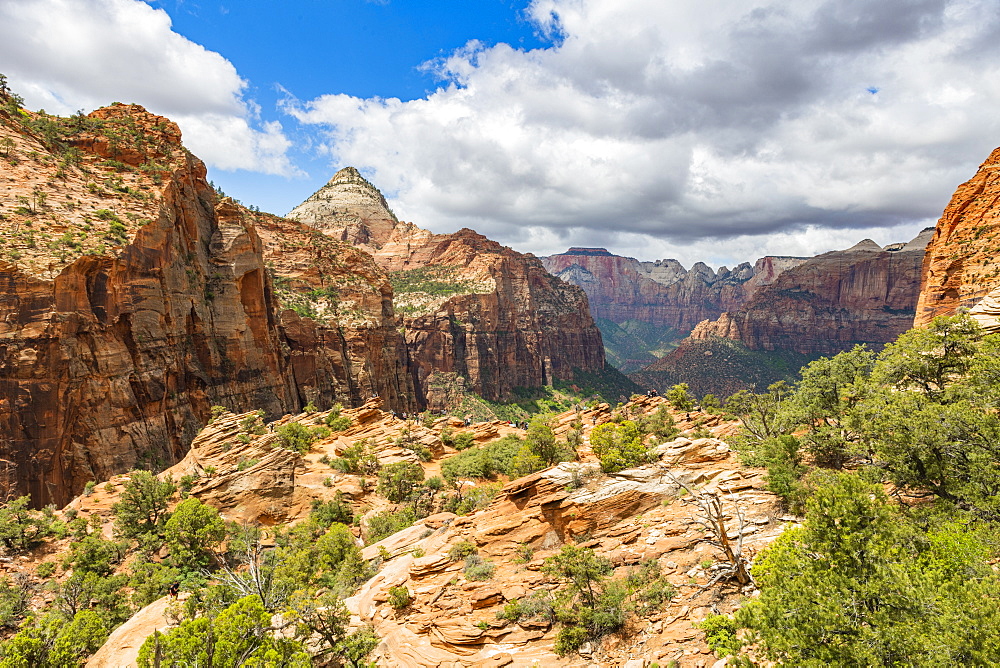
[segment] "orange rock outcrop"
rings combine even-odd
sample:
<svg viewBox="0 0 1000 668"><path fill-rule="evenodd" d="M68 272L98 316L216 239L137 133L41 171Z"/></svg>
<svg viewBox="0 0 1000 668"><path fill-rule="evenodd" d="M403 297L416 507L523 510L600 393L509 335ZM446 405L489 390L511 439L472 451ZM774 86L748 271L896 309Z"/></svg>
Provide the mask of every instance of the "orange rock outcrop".
<svg viewBox="0 0 1000 668"><path fill-rule="evenodd" d="M279 252L272 227L306 245L312 229L271 219L261 238L247 209L217 194L207 183L205 165L183 148L176 125L135 105L115 105L72 120L0 110L0 130L7 154L0 161L0 228L4 231L0 253L0 442L0 490L7 494L30 494L35 505L63 504L91 480L101 480L143 464L159 467L179 460L209 416L211 405L263 409L271 418L297 409L309 400L356 403L378 392L400 409L414 408L416 399L382 270L353 250L338 259L340 276L349 275L365 298L348 295L355 321L322 327L282 308L272 285L285 270L296 280L299 261ZM309 289L309 278L289 291ZM270 254L276 279L264 258Z"/></svg>
<svg viewBox="0 0 1000 668"><path fill-rule="evenodd" d="M922 326L938 315L952 315L961 307L975 308L990 292L1000 287L1000 226L997 221L1000 214L1000 148L993 151L971 179L959 186L938 222L924 258L921 289L913 326ZM985 305L983 323L996 328L996 306Z"/></svg>
<svg viewBox="0 0 1000 668"><path fill-rule="evenodd" d="M489 504L464 516L439 511L363 549L362 557L376 564L377 573L346 600L353 626L371 625L381 639L370 659L385 667L460 666L522 666L640 665L645 660L691 668L716 662L694 622L716 612L731 612L752 589L741 590L733 584L708 586L720 569L720 552L707 541L712 538L696 520L701 512L682 483L696 494L721 495L726 534L748 562L781 533L792 517L784 516L775 497L765 490L765 471L742 467L724 440L736 426L719 416L671 411L684 433L654 447L655 461L610 475L602 473L588 445L592 427L615 418L613 409L605 404L556 416L557 429L581 422L580 461L568 462L507 483ZM203 430L185 460L163 474L194 480L187 493L217 508L225 519L269 525L285 524L307 516L313 500L339 497L370 513L392 507L358 476L338 472L326 463L350 444L366 439L382 463L417 458L397 443L403 435L413 437L433 452L433 460L421 464L428 476L437 474L442 460L457 453L440 440L447 417L428 427L396 418L372 401L359 408L342 412L352 423L347 430L319 439L305 455L280 448L274 423L247 439L241 437L252 414L221 415ZM553 649L559 624L540 615L509 621L497 617L508 602L559 587L560 581L542 570L544 559L575 543L611 560L615 576L623 576L655 558L675 592L671 600L630 621L629 632L583 646L579 655L558 656ZM96 657L127 655L159 627L163 605L142 610L113 634ZM74 512L111 524L110 507L122 489L123 476L70 504ZM495 567L487 580L471 579L452 549L461 542ZM662 398L640 398L618 409L629 416L648 415L666 406ZM405 587L412 597L405 610L395 610L388 602L389 587ZM468 429L490 441L511 430L479 423ZM325 413L285 417L308 425L323 424ZM693 437L694 429L711 436Z"/></svg>
<svg viewBox="0 0 1000 668"><path fill-rule="evenodd" d="M538 387L559 379L571 379L574 368L596 372L604 367L603 345L583 291L548 274L537 257L516 252L466 228L452 234L434 234L410 223L398 222L379 191L352 168L344 168L330 182L287 215L337 238L343 239L371 252L379 265L388 271L396 282L394 297L397 310L402 313L407 347L416 372L417 390L425 393L436 373L455 373L468 380L466 387L491 400L509 398L516 387ZM431 392L427 400L432 407L439 405L441 398Z"/></svg>

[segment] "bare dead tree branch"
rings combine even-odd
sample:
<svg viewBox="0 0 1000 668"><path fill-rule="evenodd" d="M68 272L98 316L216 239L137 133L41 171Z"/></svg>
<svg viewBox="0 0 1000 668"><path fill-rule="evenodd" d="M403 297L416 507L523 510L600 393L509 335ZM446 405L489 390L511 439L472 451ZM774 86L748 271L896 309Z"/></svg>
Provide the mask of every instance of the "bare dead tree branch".
<svg viewBox="0 0 1000 668"><path fill-rule="evenodd" d="M714 539L705 537L704 541L722 551L726 565L702 589L710 587L723 579L734 578L742 587L752 583L747 561L743 556L743 541L746 524L744 515L738 504L732 504L738 524L737 534L733 542L729 537L725 522L725 512L722 500L717 491L697 491L668 471L664 471L664 476L688 492L692 501L699 507L700 514L695 516L695 520L716 538Z"/></svg>

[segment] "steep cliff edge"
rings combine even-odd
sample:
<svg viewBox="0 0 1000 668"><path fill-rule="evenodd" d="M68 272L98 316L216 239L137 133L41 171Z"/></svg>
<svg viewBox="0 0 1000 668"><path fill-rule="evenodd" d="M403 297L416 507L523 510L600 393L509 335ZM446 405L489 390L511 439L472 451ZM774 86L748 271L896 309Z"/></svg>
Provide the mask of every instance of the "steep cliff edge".
<svg viewBox="0 0 1000 668"><path fill-rule="evenodd" d="M780 274L772 284L762 288L740 310L725 313L716 320L702 322L691 332L691 339L701 339L718 336L739 341L751 349L794 351L803 354L835 354L859 343L880 345L893 340L911 325L917 301L920 272L925 248L932 232L928 228L907 244L894 244L883 248L868 239L849 249L822 254Z"/></svg>
<svg viewBox="0 0 1000 668"><path fill-rule="evenodd" d="M686 381L696 394L712 393L723 397L752 385L762 388L777 380L794 380L800 367L819 356L835 354L862 342L878 348L910 328L916 303L922 257L932 231L928 228L908 243L891 244L883 248L868 239L849 249L821 254L778 274L772 284L761 286L742 308L700 323L675 350L642 370L630 374L630 378L642 386L662 389Z"/></svg>
<svg viewBox="0 0 1000 668"><path fill-rule="evenodd" d="M594 317L620 322L637 319L676 329L683 335L704 319L718 317L722 312L738 308L752 296L757 289L774 281L778 274L803 262L807 258L769 257L759 259L754 266L744 262L733 269L722 267L716 272L700 261L687 270L675 260L659 260L655 262L641 262L633 258L615 255L604 249L571 248L565 253L542 258L543 265L552 273L583 288L587 294Z"/></svg>
<svg viewBox="0 0 1000 668"><path fill-rule="evenodd" d="M403 316L406 343L421 388L429 388L432 374L453 372L467 379L469 388L490 400L509 398L516 387L539 387L558 379L571 380L574 369L599 372L605 365L600 333L591 318L585 292L550 275L535 256L520 254L466 228L452 234L434 234L407 222L397 222L379 191L352 168L345 168L288 215L333 237L349 241L371 252L379 265L390 272L396 308ZM435 408L442 399L429 391L428 404Z"/></svg>
<svg viewBox="0 0 1000 668"><path fill-rule="evenodd" d="M218 196L206 181L205 165L182 147L178 126L135 105L117 105L65 119L20 110L9 97L0 111L0 230L0 282L0 427L2 431L0 487L7 494L31 493L33 504L64 503L88 481L104 479L137 466L159 466L178 461L216 403L232 408L259 407L272 416L295 410L313 396L350 402L358 395L400 387L395 396L405 396L408 376L397 376L400 344L370 351L386 374L362 373L352 367L352 337L376 332L373 343L396 336L390 305L380 299L376 305L378 326L367 326L314 355L324 358L326 377L343 379L337 389L320 391L319 373L306 382L296 355L300 340L321 334L316 326L280 309L263 255L273 244L263 242L245 208ZM368 271L380 294L385 288L385 275L372 265ZM352 383L359 389L352 393L342 389ZM312 231L297 225L301 237Z"/></svg>
<svg viewBox="0 0 1000 668"><path fill-rule="evenodd" d="M784 257L767 257L757 260L754 266L744 262L733 269L722 267L716 272L700 261L688 270L673 259L645 262L613 254L602 248L572 248L565 253L542 258L543 265L555 275L582 288L587 294L592 312L602 330L609 358L623 371L633 371L652 362L670 349L700 322L717 318L724 312L740 308L762 287L771 283L784 271L804 262L806 258Z"/></svg>
<svg viewBox="0 0 1000 668"><path fill-rule="evenodd" d="M1000 285L1000 239L1000 226L997 222L1000 208L1000 148L994 150L971 179L959 186L938 222L924 258L921 289L913 326L923 326L936 316L954 314L959 307L972 307L976 318L991 330L998 330L997 289Z"/></svg>

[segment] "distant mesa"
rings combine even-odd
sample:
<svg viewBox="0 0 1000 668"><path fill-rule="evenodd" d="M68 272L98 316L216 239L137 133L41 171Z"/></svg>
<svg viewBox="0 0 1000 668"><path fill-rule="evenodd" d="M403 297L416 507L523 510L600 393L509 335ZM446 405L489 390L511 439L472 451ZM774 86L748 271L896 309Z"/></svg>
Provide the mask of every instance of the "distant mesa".
<svg viewBox="0 0 1000 668"><path fill-rule="evenodd" d="M916 309L924 251L933 231L924 230L909 242L880 246L872 240L864 240L846 250L826 252L783 271L770 284L761 288L742 306L699 324L676 350L631 377L638 382L661 387L684 379L696 393L710 392L724 395L753 384L763 388L775 380L793 378L801 365L822 355L833 355L862 343L877 350L911 327Z"/></svg>
<svg viewBox="0 0 1000 668"><path fill-rule="evenodd" d="M542 258L543 265L554 275L581 288L587 293L592 313L600 327L609 361L624 372L636 371L668 353L702 320L713 320L729 310L739 309L758 289L774 281L782 272L802 262L807 258L769 257L758 260L755 265L742 263L732 269L720 267L717 271L698 261L688 271L675 258L646 262L613 254L604 248L573 247L564 253Z"/></svg>

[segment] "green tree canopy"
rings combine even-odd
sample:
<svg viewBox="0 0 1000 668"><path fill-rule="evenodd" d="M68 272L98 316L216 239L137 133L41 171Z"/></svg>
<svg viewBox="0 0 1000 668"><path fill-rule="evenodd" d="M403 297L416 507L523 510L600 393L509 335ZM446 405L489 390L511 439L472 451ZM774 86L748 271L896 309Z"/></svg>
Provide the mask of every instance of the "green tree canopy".
<svg viewBox="0 0 1000 668"><path fill-rule="evenodd" d="M147 638L139 652L138 665L142 668L150 668L155 665L178 668L192 666L252 666L256 668L308 668L313 664L301 642L277 636L271 626L271 616L257 596L246 596L213 617L200 617L185 620L176 628L164 634L157 633Z"/></svg>
<svg viewBox="0 0 1000 668"><path fill-rule="evenodd" d="M818 488L808 503L804 526L784 532L752 569L762 594L738 611L737 620L761 638L767 657L790 665L809 666L842 665L887 666L910 665L996 665L1000 659L1000 579L987 563L987 550L980 536L961 523L945 521L924 532L888 502L880 487L862 482L856 475L840 474Z"/></svg>
<svg viewBox="0 0 1000 668"><path fill-rule="evenodd" d="M119 497L119 501L112 505L112 511L115 515L115 530L118 535L131 538L159 532L169 516L167 509L169 501L177 488L169 478L161 481L149 471L138 470L132 472Z"/></svg>
<svg viewBox="0 0 1000 668"><path fill-rule="evenodd" d="M401 461L383 467L379 473L378 492L394 503L398 503L407 500L418 486L424 479L424 472L422 467L417 463L406 461Z"/></svg>
<svg viewBox="0 0 1000 668"><path fill-rule="evenodd" d="M637 424L630 420L625 420L620 423L609 422L599 425L592 430L590 437L591 445L594 452L600 460L602 470L606 472L614 472L636 466L648 460L648 451L644 444L644 436L639 429Z"/></svg>
<svg viewBox="0 0 1000 668"><path fill-rule="evenodd" d="M210 550L220 544L226 537L226 525L215 508L204 504L196 498L188 498L177 505L164 527L164 535L172 564L185 570L194 570L208 565L211 557Z"/></svg>

